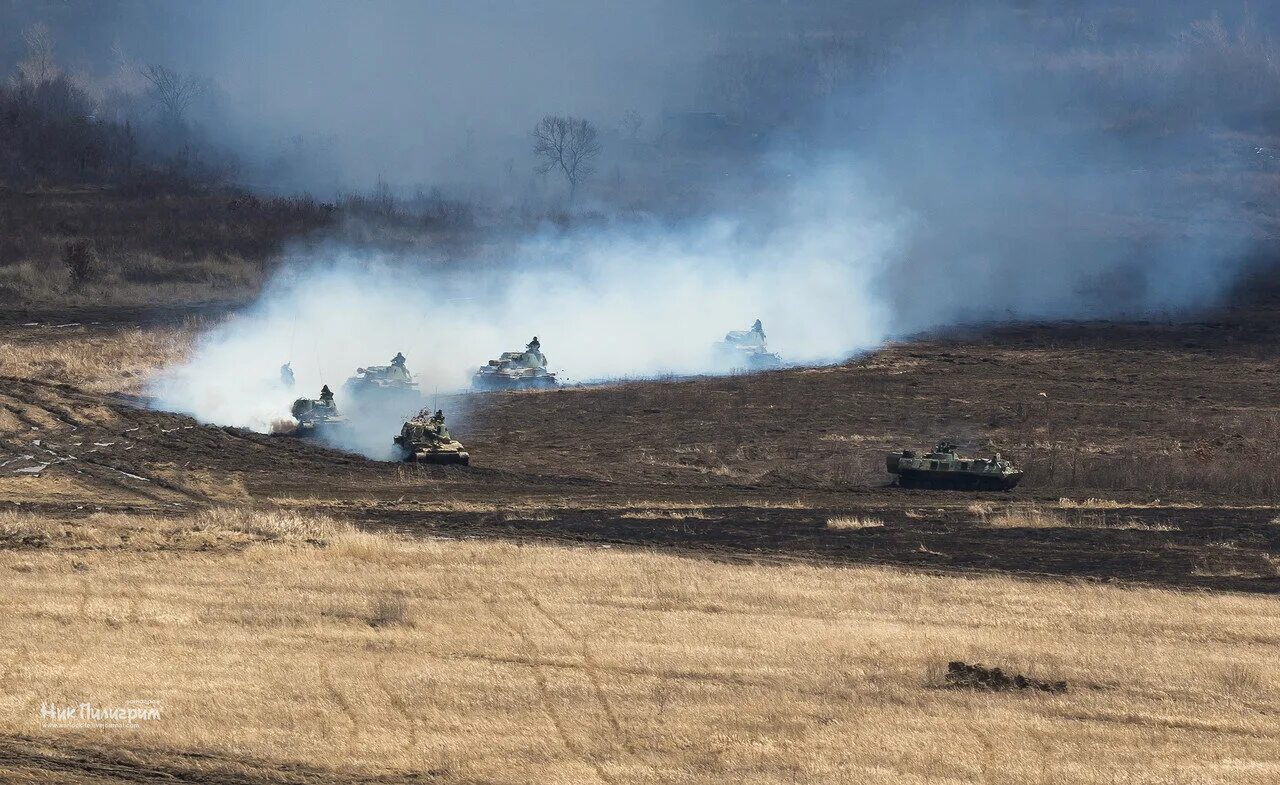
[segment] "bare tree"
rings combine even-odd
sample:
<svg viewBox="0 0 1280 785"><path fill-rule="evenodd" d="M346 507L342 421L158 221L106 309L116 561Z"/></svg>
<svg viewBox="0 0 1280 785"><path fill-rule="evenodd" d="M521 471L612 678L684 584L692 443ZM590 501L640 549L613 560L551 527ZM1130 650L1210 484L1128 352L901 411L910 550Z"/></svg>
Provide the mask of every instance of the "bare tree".
<svg viewBox="0 0 1280 785"><path fill-rule="evenodd" d="M572 205L578 185L594 173L594 162L601 150L596 127L588 120L566 116L546 115L531 133L534 140L534 152L540 162L536 170L543 174L556 169L565 176L569 186L569 200Z"/></svg>
<svg viewBox="0 0 1280 785"><path fill-rule="evenodd" d="M52 81L57 77L59 72L55 61L52 32L44 23L35 23L22 32L22 38L27 47L27 57L18 64L18 69L21 76L30 82L37 85Z"/></svg>
<svg viewBox="0 0 1280 785"><path fill-rule="evenodd" d="M191 104L204 92L204 83L193 75L184 77L167 67L158 65L148 65L141 70L142 75L150 85L150 98L164 119L176 125L181 125Z"/></svg>
<svg viewBox="0 0 1280 785"><path fill-rule="evenodd" d="M644 118L640 113L634 110L627 110L623 115L620 125L627 134L629 141L633 143L637 142L640 129L644 123Z"/></svg>

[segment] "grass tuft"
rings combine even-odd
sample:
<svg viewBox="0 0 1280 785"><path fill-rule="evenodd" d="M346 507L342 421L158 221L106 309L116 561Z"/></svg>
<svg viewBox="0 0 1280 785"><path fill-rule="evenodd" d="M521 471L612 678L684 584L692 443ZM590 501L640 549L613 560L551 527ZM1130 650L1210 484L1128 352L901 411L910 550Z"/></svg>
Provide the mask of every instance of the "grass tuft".
<svg viewBox="0 0 1280 785"><path fill-rule="evenodd" d="M827 519L826 524L827 528L841 530L853 530L879 527L883 527L885 523L880 519L868 517L845 516L841 517L835 517Z"/></svg>

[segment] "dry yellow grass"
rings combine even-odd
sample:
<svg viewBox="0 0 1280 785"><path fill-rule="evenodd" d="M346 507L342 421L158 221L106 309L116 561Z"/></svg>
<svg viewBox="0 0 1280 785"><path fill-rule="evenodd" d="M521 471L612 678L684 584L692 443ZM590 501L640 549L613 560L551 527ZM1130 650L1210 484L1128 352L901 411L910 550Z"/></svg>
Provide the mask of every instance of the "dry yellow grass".
<svg viewBox="0 0 1280 785"><path fill-rule="evenodd" d="M58 550L119 549L134 551L157 549L222 549L240 547L259 542L305 542L311 544L331 544L344 539L359 539L371 536L354 530L350 525L327 516L285 510L242 507L215 507L182 517L147 514L95 513L74 519L56 518L12 510L0 512L0 547L33 547Z"/></svg>
<svg viewBox="0 0 1280 785"><path fill-rule="evenodd" d="M847 516L830 518L826 522L827 528L836 529L849 529L849 530L880 527L884 525L883 521L879 519L868 517Z"/></svg>
<svg viewBox="0 0 1280 785"><path fill-rule="evenodd" d="M689 508L675 508L647 509L635 510L621 513L619 517L626 519L651 520L683 520L687 519L698 520L705 520L709 518L704 509L695 507Z"/></svg>
<svg viewBox="0 0 1280 785"><path fill-rule="evenodd" d="M5 689L0 694L0 731L65 742L90 741L137 749L196 749L367 772L437 769L437 782L658 783L676 782L955 783L1275 782L1280 776L1280 728L1274 710L1280 687L1280 604L1272 598L913 574L891 570L727 565L659 555L468 542L418 542L352 532L339 523L298 513L222 510L203 517L207 532L240 533L249 542L206 551L0 549L0 653ZM42 729L37 721L40 702L108 702L158 698L164 717L133 731ZM951 658L979 661L1071 683L1066 695L974 693L936 688L937 674ZM190 530L201 516L169 524Z"/></svg>
<svg viewBox="0 0 1280 785"><path fill-rule="evenodd" d="M236 472L217 474L205 469L181 468L169 463L157 463L150 466L151 474L183 488L198 492L208 499L221 502L250 502L251 498L242 473Z"/></svg>
<svg viewBox="0 0 1280 785"><path fill-rule="evenodd" d="M1054 511L1043 509L1033 503L1009 505L997 511L979 514L979 518L983 525L998 528L1052 528L1063 527L1067 525L1066 519Z"/></svg>
<svg viewBox="0 0 1280 785"><path fill-rule="evenodd" d="M159 369L182 358L188 350L202 326L199 320L191 319L179 326L169 327L135 328L102 334L77 332L73 329L38 328L42 334L21 340L0 341L0 375L63 382L98 392L139 392Z"/></svg>
<svg viewBox="0 0 1280 785"><path fill-rule="evenodd" d="M975 515L980 525L998 528L1077 528L1170 531L1177 530L1174 526L1126 517L1107 511L1129 509L1129 505L1104 505L1067 508L1073 511L1069 515L1053 509L1045 509L1033 503L1012 504L998 510L988 503L975 503L968 506L968 511Z"/></svg>
<svg viewBox="0 0 1280 785"><path fill-rule="evenodd" d="M967 511L972 514L979 517L984 517L995 511L995 504L991 502L981 501L976 501L967 505Z"/></svg>
<svg viewBox="0 0 1280 785"><path fill-rule="evenodd" d="M1188 502L1177 502L1163 503L1159 498L1149 502L1125 502L1091 497L1081 500L1075 500L1064 497L1058 500L1058 507L1062 509L1106 510L1113 509L1158 509L1162 508L1177 509L1191 509L1203 507L1200 503Z"/></svg>

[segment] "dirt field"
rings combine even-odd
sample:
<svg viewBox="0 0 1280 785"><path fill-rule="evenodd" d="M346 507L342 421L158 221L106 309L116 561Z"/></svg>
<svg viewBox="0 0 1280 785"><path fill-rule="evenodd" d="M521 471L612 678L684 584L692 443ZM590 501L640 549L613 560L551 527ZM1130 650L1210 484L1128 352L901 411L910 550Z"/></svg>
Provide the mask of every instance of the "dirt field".
<svg viewBox="0 0 1280 785"><path fill-rule="evenodd" d="M287 437L202 425L182 415L147 410L141 391L157 360L179 356L201 323L184 310L10 313L0 321L0 569L9 588L0 611L0 780L22 782L336 783L341 782L1273 782L1280 775L1276 617L1280 577L1280 330L1280 307L1237 307L1193 324L1101 323L1005 327L908 341L839 366L736 377L635 382L538 392L458 396L443 403L474 462L469 468L384 464ZM1003 452L1027 468L1027 481L1012 493L909 492L889 486L882 453L945 438ZM134 731L48 729L34 720L41 701L121 700L162 698L168 720ZM983 694L944 688L948 660L978 661L1071 685L1067 695Z"/></svg>
<svg viewBox="0 0 1280 785"><path fill-rule="evenodd" d="M1280 347L1275 310L1265 305L1231 310L1194 324L1069 324L1002 328L903 343L839 366L730 377L603 385L542 392L469 395L445 401L453 429L474 457L470 469L417 467L375 462L286 438L200 425L186 417L147 410L136 396L96 392L112 386L137 392L148 371L127 368L181 352L182 315L163 312L159 326L138 331L135 312L64 326L10 322L0 330L7 376L0 387L0 500L64 517L96 509L184 510L216 502L257 502L323 510L365 525L409 533L656 546L724 558L886 564L947 571L978 570L1267 592L1280 590L1275 560L1280 544L1280 466L1272 458L1280 434ZM1027 468L1026 482L1010 494L906 491L888 486L882 456L887 449L928 446L945 436L979 449L999 448ZM142 359L82 350L73 362L56 360L63 346L119 345L128 340ZM830 529L829 518L870 515L885 525L857 530ZM995 525L994 518L1050 511L1055 524ZM84 354L106 358L99 379ZM15 363L44 351L54 360Z"/></svg>

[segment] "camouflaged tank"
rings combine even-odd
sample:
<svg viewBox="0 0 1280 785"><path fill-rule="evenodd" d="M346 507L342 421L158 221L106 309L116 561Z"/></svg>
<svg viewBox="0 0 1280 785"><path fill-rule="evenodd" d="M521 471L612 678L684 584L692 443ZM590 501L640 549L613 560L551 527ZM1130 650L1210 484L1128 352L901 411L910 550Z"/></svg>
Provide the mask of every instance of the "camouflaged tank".
<svg viewBox="0 0 1280 785"><path fill-rule="evenodd" d="M334 395L325 384L318 399L299 398L294 401L291 407L291 414L297 422L294 434L300 436L313 436L320 430L328 429L345 425L347 421L339 413L334 400Z"/></svg>
<svg viewBox="0 0 1280 785"><path fill-rule="evenodd" d="M779 355L768 351L766 338L761 322L758 318L749 330L733 331L726 334L724 339L715 345L716 353L723 363L733 368L743 368L754 371L780 368L783 364Z"/></svg>
<svg viewBox="0 0 1280 785"><path fill-rule="evenodd" d="M886 455L886 471L896 476L899 487L983 490L1009 490L1015 487L1023 477L1023 472L997 452L990 459L961 456L954 445L942 441L932 451L920 456L910 450Z"/></svg>
<svg viewBox="0 0 1280 785"><path fill-rule="evenodd" d="M420 407L424 400L413 377L407 369L405 357L398 352L389 365L357 368L357 374L346 381L343 392L355 410L366 409L371 406L378 407L390 406L402 413L413 411Z"/></svg>
<svg viewBox="0 0 1280 785"><path fill-rule="evenodd" d="M546 370L547 359L540 349L540 343L536 335L523 352L518 351L504 352L498 359L492 360L477 370L473 376L472 385L473 389L484 391L555 387L557 383L556 375Z"/></svg>
<svg viewBox="0 0 1280 785"><path fill-rule="evenodd" d="M428 407L419 412L417 416L405 422L399 435L394 438L394 442L406 452L405 461L438 464L452 464L469 465L469 456L460 442L452 438L444 422L443 412L439 409L432 415Z"/></svg>

